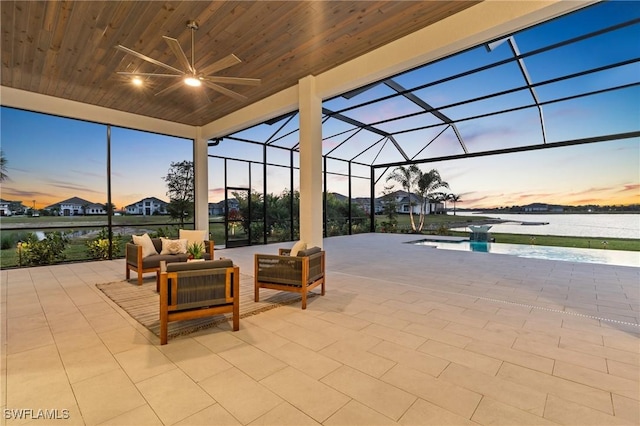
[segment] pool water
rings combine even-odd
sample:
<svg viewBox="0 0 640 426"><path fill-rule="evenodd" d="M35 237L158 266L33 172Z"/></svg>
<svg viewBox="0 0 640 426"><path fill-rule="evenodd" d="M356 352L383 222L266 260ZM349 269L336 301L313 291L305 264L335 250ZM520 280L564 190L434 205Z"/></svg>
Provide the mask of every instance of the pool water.
<svg viewBox="0 0 640 426"><path fill-rule="evenodd" d="M614 265L640 267L640 252L598 249L590 249L529 245L463 241L457 242L430 240L421 240L412 243L416 245L432 246L439 249L450 250L483 252L513 255L521 257L575 262L609 264Z"/></svg>

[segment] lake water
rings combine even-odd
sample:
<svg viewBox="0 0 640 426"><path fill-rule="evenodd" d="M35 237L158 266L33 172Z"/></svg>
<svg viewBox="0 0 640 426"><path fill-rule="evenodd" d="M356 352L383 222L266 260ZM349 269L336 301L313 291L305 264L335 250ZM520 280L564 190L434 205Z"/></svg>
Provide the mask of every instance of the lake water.
<svg viewBox="0 0 640 426"><path fill-rule="evenodd" d="M640 239L640 214L494 214L476 213L479 215L511 221L507 223L493 225L489 232L534 235L552 235L603 238L631 238ZM549 224L541 225L523 225L522 222L543 222ZM469 228L459 228L456 230L469 231ZM462 212L464 216L470 213Z"/></svg>

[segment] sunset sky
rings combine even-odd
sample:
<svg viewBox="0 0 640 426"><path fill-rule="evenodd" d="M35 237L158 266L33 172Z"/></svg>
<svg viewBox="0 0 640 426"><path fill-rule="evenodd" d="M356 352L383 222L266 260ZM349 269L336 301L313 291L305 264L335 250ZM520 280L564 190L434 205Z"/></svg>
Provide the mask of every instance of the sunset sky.
<svg viewBox="0 0 640 426"><path fill-rule="evenodd" d="M524 205L535 202L568 205L598 204L603 205L640 204L640 138L634 138L558 148L422 164L422 170L437 169L450 186L450 192L461 195L460 209ZM72 197L78 197L97 203L106 203L106 126L22 111L2 107L0 111L0 144L7 161L8 179L1 184L0 196L3 200L20 201L28 207L42 208ZM566 48L526 59L528 71L536 82L635 57L635 62L605 72L581 77L573 81L539 86L537 95L545 102L580 91L627 84L627 89L543 106L548 141L552 142L640 130L640 124L640 25L636 24L607 35L604 39L575 47L589 54L577 56L576 51ZM112 195L117 209L150 196L168 201L164 179L172 162L192 160L192 141L113 127L112 132ZM521 85L522 76L505 66L485 78L481 74L419 90L415 93L453 118L466 117L522 101L530 93L516 93L496 100L452 106L459 102ZM525 52L627 19L640 16L640 8L636 2L606 2L586 11L514 35L520 50ZM470 151L539 143L540 125L535 107L505 116L499 115L479 120L461 121L458 126ZM427 78L434 80L486 62L509 58L512 54L504 44L490 53L482 47L394 78L406 88L419 87ZM348 111L345 115L369 123L416 112L416 106L400 96L387 101ZM335 111L390 93L389 87L379 85L350 99L340 98L325 101L324 106ZM260 147L254 152L237 142L226 140L219 146L210 148L209 154L256 160L262 155ZM221 160L211 159L209 165L209 202L224 199L224 179ZM445 134L424 152L425 157L455 154L459 146L451 134ZM434 129L397 135L407 151L417 153ZM289 184L288 170L270 167L268 173L268 192L279 193ZM248 186L248 165L241 163L230 163L228 182L229 186ZM373 142L361 133L335 152L348 159ZM265 141L277 126L262 126L239 133ZM328 191L347 194L346 177L330 177ZM353 196L369 196L369 181L353 180ZM339 133L346 124L331 120L323 128L323 138ZM380 124L380 128L393 134L414 118ZM252 166L252 188L262 190L262 171ZM397 161L397 152L383 151L377 163ZM325 152L340 144L338 139L324 141ZM367 163L375 153L373 149L357 159ZM381 194L385 182L384 177L376 187L376 197Z"/></svg>

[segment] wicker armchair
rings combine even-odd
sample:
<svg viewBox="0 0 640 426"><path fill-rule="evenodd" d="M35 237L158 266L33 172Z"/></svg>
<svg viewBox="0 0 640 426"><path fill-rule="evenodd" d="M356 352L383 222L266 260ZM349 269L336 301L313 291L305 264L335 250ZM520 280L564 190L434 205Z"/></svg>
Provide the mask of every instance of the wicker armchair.
<svg viewBox="0 0 640 426"><path fill-rule="evenodd" d="M239 327L239 268L233 265L231 260L171 263L166 266L160 274L160 333L161 345L167 344L168 324L170 322L217 315L228 313L232 313L233 331L237 331Z"/></svg>
<svg viewBox="0 0 640 426"><path fill-rule="evenodd" d="M289 256L290 249L280 249L278 255L255 254L254 289L256 302L259 302L259 289L263 288L300 293L302 297L302 309L306 309L308 292L317 286L321 285L321 295L325 295L325 252L317 247L313 247L299 252L297 256Z"/></svg>

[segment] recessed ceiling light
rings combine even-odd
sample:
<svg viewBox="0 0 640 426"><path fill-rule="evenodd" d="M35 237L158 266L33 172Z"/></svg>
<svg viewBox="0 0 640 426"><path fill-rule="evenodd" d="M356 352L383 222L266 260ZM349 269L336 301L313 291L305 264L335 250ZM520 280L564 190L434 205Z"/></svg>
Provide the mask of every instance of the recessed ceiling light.
<svg viewBox="0 0 640 426"><path fill-rule="evenodd" d="M194 77L187 77L184 79L184 83L188 85L193 87L197 87L201 86L202 83L201 82L198 78Z"/></svg>
<svg viewBox="0 0 640 426"><path fill-rule="evenodd" d="M137 76L132 78L132 83L136 86L141 86L143 85L143 81L138 77Z"/></svg>

